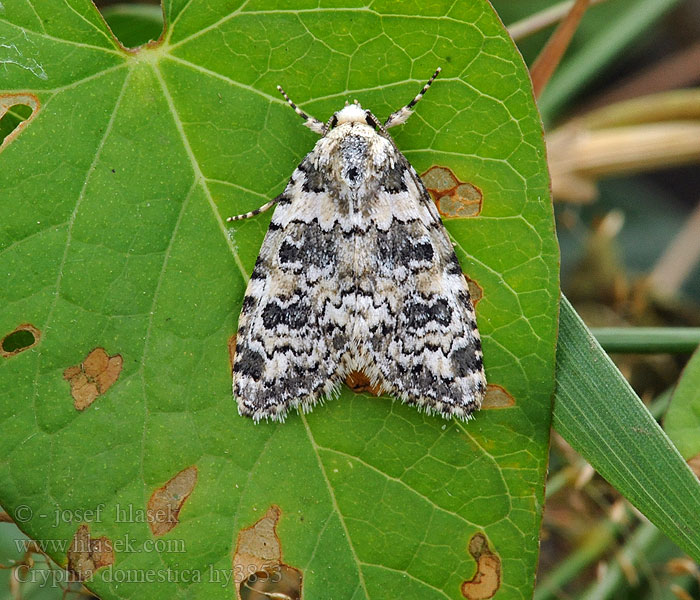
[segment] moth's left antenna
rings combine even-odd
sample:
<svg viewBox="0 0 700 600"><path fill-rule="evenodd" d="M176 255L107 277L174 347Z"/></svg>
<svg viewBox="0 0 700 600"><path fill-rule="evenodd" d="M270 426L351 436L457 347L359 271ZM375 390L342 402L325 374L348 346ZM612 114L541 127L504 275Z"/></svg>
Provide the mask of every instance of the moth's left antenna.
<svg viewBox="0 0 700 600"><path fill-rule="evenodd" d="M262 213L266 211L272 207L280 201L280 195L257 209L249 212L233 216L227 218L226 221L230 222L250 218Z"/></svg>
<svg viewBox="0 0 700 600"><path fill-rule="evenodd" d="M325 124L304 112L292 101L282 87L278 85L277 89L283 96L287 102L298 115L305 121L303 124L316 133L323 135L326 133Z"/></svg>

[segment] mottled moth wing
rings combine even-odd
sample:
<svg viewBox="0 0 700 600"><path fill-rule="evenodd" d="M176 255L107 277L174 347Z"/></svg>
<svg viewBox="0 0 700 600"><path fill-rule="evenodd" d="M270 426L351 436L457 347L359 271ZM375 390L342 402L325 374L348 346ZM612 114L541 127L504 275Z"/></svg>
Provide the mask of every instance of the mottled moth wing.
<svg viewBox="0 0 700 600"><path fill-rule="evenodd" d="M357 278L361 283L357 301L364 309L361 322L366 323L364 334L370 359L361 370L368 374L372 383L380 383L385 391L427 412L466 419L481 406L486 387L480 338L467 284L449 237L441 221L435 205L417 174L404 157L396 149L396 162L401 170L399 189L392 187L379 190L377 211L391 210L391 225L385 230L380 226L374 227L371 244L360 245L362 256L356 263L365 265L365 276Z"/></svg>
<svg viewBox="0 0 700 600"><path fill-rule="evenodd" d="M333 191L335 178L312 151L300 164L279 200L245 295L240 318L234 365L234 391L242 415L283 420L290 407L311 408L319 399L333 392L351 371L361 371L387 392L430 413L466 418L480 406L485 387L480 341L467 284L437 210L415 171L392 144L385 174L371 183L372 191L355 202Z"/></svg>
<svg viewBox="0 0 700 600"><path fill-rule="evenodd" d="M309 408L322 397L332 392L342 380L340 361L348 339L343 328L336 325L342 311L342 281L338 272L339 239L322 230L317 216L323 213L330 215L335 209L331 198L320 193L320 181L312 181L304 170L309 164L309 156L294 172L285 190L278 199L277 206L250 279L240 314L233 373L233 389L241 414L258 419L283 420L289 407Z"/></svg>

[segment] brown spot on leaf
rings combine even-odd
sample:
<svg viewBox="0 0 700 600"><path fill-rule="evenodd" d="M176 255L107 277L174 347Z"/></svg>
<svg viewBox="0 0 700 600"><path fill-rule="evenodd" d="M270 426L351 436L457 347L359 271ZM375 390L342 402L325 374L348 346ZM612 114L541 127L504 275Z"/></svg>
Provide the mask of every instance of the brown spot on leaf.
<svg viewBox="0 0 700 600"><path fill-rule="evenodd" d="M484 400L483 401L481 409L483 410L494 409L509 408L515 406L515 400L512 395L508 392L502 386L494 384L488 384Z"/></svg>
<svg viewBox="0 0 700 600"><path fill-rule="evenodd" d="M465 274L464 275L467 282L471 301L474 308L483 297L483 288L474 280Z"/></svg>
<svg viewBox="0 0 700 600"><path fill-rule="evenodd" d="M36 346L39 342L41 335L40 331L35 327L28 323L20 325L14 330L6 335L0 343L0 357L8 358Z"/></svg>
<svg viewBox="0 0 700 600"><path fill-rule="evenodd" d="M460 181L451 170L445 167L434 166L420 176L436 204L441 215L446 218L460 218L477 216L481 211L483 199L483 195L480 189L470 183Z"/></svg>
<svg viewBox="0 0 700 600"><path fill-rule="evenodd" d="M104 536L95 539L91 538L88 524L81 524L74 536L67 553L68 564L67 568L81 581L89 579L97 569L114 564L114 553L112 543L108 538Z"/></svg>
<svg viewBox="0 0 700 600"><path fill-rule="evenodd" d="M700 478L700 454L698 454L687 460L688 464L697 477Z"/></svg>
<svg viewBox="0 0 700 600"><path fill-rule="evenodd" d="M272 505L264 516L251 526L239 532L233 562L233 569L238 600L265 600L272 598L283 600L297 600L301 599L302 581L302 573L297 569L283 563L281 544L275 528L282 513L278 506Z"/></svg>
<svg viewBox="0 0 700 600"><path fill-rule="evenodd" d="M27 107L31 110L31 114L21 120L10 133L6 135L0 144L0 152L12 141L14 140L36 115L40 104L38 97L32 94L25 93L23 94L6 94L0 95L0 121L4 121L9 110L16 106L21 107Z"/></svg>
<svg viewBox="0 0 700 600"><path fill-rule="evenodd" d="M197 470L196 466L190 466L177 474L164 485L153 492L147 504L147 519L152 532L156 536L161 536L173 529L179 523L178 516L181 508L195 487L197 480Z"/></svg>
<svg viewBox="0 0 700 600"><path fill-rule="evenodd" d="M377 396L382 396L383 393L381 385L372 385L368 377L363 373L359 371L352 371L347 375L345 383L352 391L359 393L368 393Z"/></svg>
<svg viewBox="0 0 700 600"><path fill-rule="evenodd" d="M469 600L486 600L492 598L499 589L501 581L501 562L499 557L490 550L487 538L483 533L476 533L471 537L468 547L468 551L477 563L477 568L473 577L469 580L462 583L461 590L462 595Z"/></svg>
<svg viewBox="0 0 700 600"><path fill-rule="evenodd" d="M71 394L74 399L74 408L81 411L88 407L98 396L104 394L117 380L122 370L123 360L120 355L108 356L103 347L92 350L80 365L71 366L64 371L63 378L70 382Z"/></svg>

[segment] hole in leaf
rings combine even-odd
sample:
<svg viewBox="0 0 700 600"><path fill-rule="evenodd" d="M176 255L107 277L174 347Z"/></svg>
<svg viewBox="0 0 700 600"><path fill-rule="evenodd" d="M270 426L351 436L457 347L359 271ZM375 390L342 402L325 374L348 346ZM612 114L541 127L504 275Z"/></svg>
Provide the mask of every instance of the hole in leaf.
<svg viewBox="0 0 700 600"><path fill-rule="evenodd" d="M97 538L91 538L88 524L82 524L76 532L67 553L68 569L80 582L90 578L97 569L114 564L114 556L113 545L110 539L104 536Z"/></svg>
<svg viewBox="0 0 700 600"><path fill-rule="evenodd" d="M506 389L501 386L493 384L488 384L487 387L486 394L481 407L482 410L508 408L515 406L515 400L511 394Z"/></svg>
<svg viewBox="0 0 700 600"><path fill-rule="evenodd" d="M0 96L0 150L8 144L15 138L31 119L39 106L39 102L37 98L30 94L11 94Z"/></svg>
<svg viewBox="0 0 700 600"><path fill-rule="evenodd" d="M40 338L40 333L37 328L30 324L22 324L4 337L0 343L0 356L7 357L13 356L30 348L36 345Z"/></svg>
<svg viewBox="0 0 700 600"><path fill-rule="evenodd" d="M100 12L114 35L125 48L134 49L159 39L163 31L163 10L160 3L140 3L119 2L99 7Z"/></svg>
<svg viewBox="0 0 700 600"><path fill-rule="evenodd" d="M483 289L475 280L464 274L467 281L470 297L473 306L476 307L478 303L483 297Z"/></svg>
<svg viewBox="0 0 700 600"><path fill-rule="evenodd" d="M275 528L282 513L278 506L272 505L264 516L251 526L239 532L233 562L233 569L238 600L297 600L301 599L302 583L302 573L297 569L283 563L281 544Z"/></svg>
<svg viewBox="0 0 700 600"><path fill-rule="evenodd" d="M241 600L268 600L272 597L276 600L300 600L302 578L300 571L286 565L275 565L266 570L253 573L241 583L239 590Z"/></svg>
<svg viewBox="0 0 700 600"><path fill-rule="evenodd" d="M2 141L18 127L20 123L24 122L32 114L32 108L25 104L18 104L11 107L0 119L0 141Z"/></svg>

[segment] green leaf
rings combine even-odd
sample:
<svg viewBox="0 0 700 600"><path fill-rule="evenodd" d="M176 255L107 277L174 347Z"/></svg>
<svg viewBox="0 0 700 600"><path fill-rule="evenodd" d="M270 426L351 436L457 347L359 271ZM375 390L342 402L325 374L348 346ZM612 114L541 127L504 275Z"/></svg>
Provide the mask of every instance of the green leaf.
<svg viewBox="0 0 700 600"><path fill-rule="evenodd" d="M557 355L556 387L553 423L558 432L605 478L653 523L697 561L700 556L700 484L675 447L592 336L566 299L562 297Z"/></svg>
<svg viewBox="0 0 700 600"><path fill-rule="evenodd" d="M13 6L0 15L0 36L15 43L17 61L5 64L5 90L36 94L42 106L22 133L3 152L0 172L2 305L0 336L31 323L37 344L1 359L0 501L11 514L28 505L34 516L19 524L32 538L64 542L49 552L62 565L80 522L88 524L93 539L104 535L114 543L114 565L97 571L88 585L105 599L130 596L234 598L230 575L239 534L279 506L277 532L284 562L302 571L304 598L382 598L388 589L401 598L462 598L460 587L478 568L467 547L474 534L483 533L501 562L500 598L528 598L534 582L547 456L558 300L558 261L541 128L523 63L487 2L375 3L371 7L293 2L294 10L261 0L240 4L176 2L166 3L166 36L160 44L130 54L120 49L90 3L73 0L70 7ZM317 139L275 92L281 83L299 105L322 120L354 97L382 118L411 99L438 65L444 72L394 139L420 173L440 165L484 194L480 217L446 219L464 270L484 291L477 308L489 383L502 387L514 405L482 412L467 425L424 415L396 401L346 391L308 415L292 414L283 425L254 423L237 415L232 392L227 344L233 335L246 283L270 218L269 213L227 229L224 218L257 207L281 191L293 169ZM143 514L153 493L190 466L198 475L171 531L156 540ZM103 388L82 386L88 372L112 383L84 411L74 408L74 396ZM153 542L183 542L169 548Z"/></svg>
<svg viewBox="0 0 700 600"><path fill-rule="evenodd" d="M700 454L700 396L697 392L700 388L700 352L696 351L685 367L671 398L669 406L664 419L664 428L666 432L673 441L682 456L687 460L695 457Z"/></svg>

